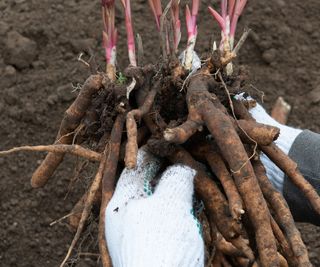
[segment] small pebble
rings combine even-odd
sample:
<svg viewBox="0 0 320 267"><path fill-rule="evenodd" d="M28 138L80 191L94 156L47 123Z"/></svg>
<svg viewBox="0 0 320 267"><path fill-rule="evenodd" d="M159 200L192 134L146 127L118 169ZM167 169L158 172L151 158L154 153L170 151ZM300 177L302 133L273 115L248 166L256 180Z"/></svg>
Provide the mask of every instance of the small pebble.
<svg viewBox="0 0 320 267"><path fill-rule="evenodd" d="M10 31L7 35L5 42L4 53L3 52L5 64L16 66L19 69L28 68L38 55L38 51L36 42L26 37L15 31Z"/></svg>
<svg viewBox="0 0 320 267"><path fill-rule="evenodd" d="M45 68L45 63L42 61L39 60L37 61L32 62L32 67L36 69L43 68Z"/></svg>
<svg viewBox="0 0 320 267"><path fill-rule="evenodd" d="M282 34L288 36L292 34L291 28L286 25L282 25L279 29L281 35Z"/></svg>
<svg viewBox="0 0 320 267"><path fill-rule="evenodd" d="M273 48L268 50L267 50L263 52L262 57L265 62L269 64L273 62L276 58L277 52L277 50Z"/></svg>
<svg viewBox="0 0 320 267"><path fill-rule="evenodd" d="M46 102L50 105L53 105L57 103L58 101L58 96L56 94L52 94L48 96L46 101L48 101Z"/></svg>
<svg viewBox="0 0 320 267"><path fill-rule="evenodd" d="M272 42L269 40L264 40L259 43L259 47L263 50L267 50L270 49L271 45L272 47Z"/></svg>
<svg viewBox="0 0 320 267"><path fill-rule="evenodd" d="M16 70L13 66L9 65L5 67L4 71L4 75L7 76L12 76L16 75Z"/></svg>
<svg viewBox="0 0 320 267"><path fill-rule="evenodd" d="M284 7L286 4L286 2L282 0L276 0L275 3L277 5L280 7Z"/></svg>
<svg viewBox="0 0 320 267"><path fill-rule="evenodd" d="M318 86L309 93L309 97L310 101L314 104L316 104L320 102L320 85Z"/></svg>
<svg viewBox="0 0 320 267"><path fill-rule="evenodd" d="M314 32L313 31L313 25L309 22L304 23L300 24L302 25L304 31L308 33Z"/></svg>

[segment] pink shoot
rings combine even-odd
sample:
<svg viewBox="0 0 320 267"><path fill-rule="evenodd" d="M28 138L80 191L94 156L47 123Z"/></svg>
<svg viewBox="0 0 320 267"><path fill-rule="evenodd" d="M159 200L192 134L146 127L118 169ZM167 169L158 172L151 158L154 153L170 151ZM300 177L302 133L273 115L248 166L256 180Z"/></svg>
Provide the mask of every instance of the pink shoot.
<svg viewBox="0 0 320 267"><path fill-rule="evenodd" d="M214 18L215 18L218 23L220 27L222 32L225 33L225 20L226 22L225 18L224 18L216 11L211 7L210 6L208 7L209 11Z"/></svg>
<svg viewBox="0 0 320 267"><path fill-rule="evenodd" d="M228 14L230 18L232 18L234 11L235 1L237 0L228 0Z"/></svg>
<svg viewBox="0 0 320 267"><path fill-rule="evenodd" d="M191 12L188 5L186 7L186 21L188 36L188 42L185 57L184 67L188 70L190 70L192 66L193 57L195 42L196 44L197 30L197 25L196 21L198 13L199 8L200 0L193 0L192 3L192 7Z"/></svg>
<svg viewBox="0 0 320 267"><path fill-rule="evenodd" d="M135 50L135 43L133 29L131 17L131 11L130 0L121 0L125 10L125 17L127 36L127 42L129 58L130 64L133 66L137 66Z"/></svg>
<svg viewBox="0 0 320 267"><path fill-rule="evenodd" d="M178 46L180 42L181 36L181 23L179 17L179 8L180 0L171 0L171 12L173 20L174 39L174 44L176 51L178 48Z"/></svg>
<svg viewBox="0 0 320 267"><path fill-rule="evenodd" d="M191 13L188 4L186 7L186 19L188 35L188 40L190 40L196 36L197 34L197 26L196 21L198 13L199 8L199 4L200 0L193 0L192 3L192 8Z"/></svg>
<svg viewBox="0 0 320 267"><path fill-rule="evenodd" d="M162 14L161 0L149 0L149 4L151 8L155 18L158 30L159 32L160 30L160 21Z"/></svg>
<svg viewBox="0 0 320 267"><path fill-rule="evenodd" d="M226 0L221 0L221 13L223 20L225 20L227 16L227 7L228 1Z"/></svg>
<svg viewBox="0 0 320 267"><path fill-rule="evenodd" d="M233 15L231 20L230 31L230 37L234 39L235 34L236 30L237 23L239 18L242 13L245 6L247 2L247 0L236 0L235 6L234 8Z"/></svg>
<svg viewBox="0 0 320 267"><path fill-rule="evenodd" d="M102 15L104 28L103 31L103 46L104 46L107 65L107 72L110 79L113 80L115 76L116 53L117 33L117 31L115 27L115 17L114 0L102 0Z"/></svg>
<svg viewBox="0 0 320 267"><path fill-rule="evenodd" d="M221 48L229 50L233 49L235 33L238 20L248 0L221 0L221 15L211 7L208 7L210 12L215 19L218 23L221 29L222 35Z"/></svg>
<svg viewBox="0 0 320 267"><path fill-rule="evenodd" d="M196 19L198 14L199 8L200 0L193 0L192 3L192 17L194 21L194 24L196 24Z"/></svg>

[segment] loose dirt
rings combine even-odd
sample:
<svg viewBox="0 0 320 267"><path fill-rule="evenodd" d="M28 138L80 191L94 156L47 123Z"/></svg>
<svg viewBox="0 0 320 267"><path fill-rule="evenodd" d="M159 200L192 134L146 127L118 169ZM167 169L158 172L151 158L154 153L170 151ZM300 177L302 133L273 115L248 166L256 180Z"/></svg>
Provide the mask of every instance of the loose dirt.
<svg viewBox="0 0 320 267"><path fill-rule="evenodd" d="M89 74L88 68L76 59L84 51L84 59L89 61L89 54L95 56L102 71L104 67L101 34L100 1L68 0L70 1L2 0L0 4L0 133L0 150L22 145L49 144L53 142L64 111L77 94L77 90ZM250 72L252 80L252 93L259 99L260 91L264 92L265 107L270 108L278 96L283 96L292 106L288 124L296 127L307 128L320 133L320 85L320 52L319 48L320 42L320 4L319 0L297 1L272 0L266 1L251 0L238 28L240 33L245 25L253 29L253 33L242 48L239 63L246 65ZM63 258L72 239L72 234L66 226L65 219L50 227L50 223L69 213L72 208L86 188L88 179L92 174L92 167L80 174L80 181L69 186L75 172L75 165L69 155L44 189L32 190L29 180L33 171L40 161L42 154L20 153L0 160L0 266L57 266ZM159 46L153 19L146 0L134 0L132 4L135 32L142 35L146 61L155 62L159 56ZM202 1L202 8L199 18L199 35L196 50L201 53L209 51L213 38L220 39L216 26L206 9L208 3L216 5L218 1ZM73 266L98 266L95 220L87 230L84 241L78 249L78 256L74 261ZM313 266L320 266L320 228L305 224L298 224L308 248ZM123 69L128 63L125 41L125 29L123 13L118 4L116 21L120 34L118 49L118 63ZM181 48L186 42L184 33Z"/></svg>

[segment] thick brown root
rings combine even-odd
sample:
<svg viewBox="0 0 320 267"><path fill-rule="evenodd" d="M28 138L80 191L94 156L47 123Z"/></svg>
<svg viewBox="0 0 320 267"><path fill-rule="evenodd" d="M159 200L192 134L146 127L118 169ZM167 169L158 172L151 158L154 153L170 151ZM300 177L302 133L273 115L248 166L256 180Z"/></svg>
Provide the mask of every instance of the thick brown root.
<svg viewBox="0 0 320 267"><path fill-rule="evenodd" d="M137 129L137 137L136 141L138 146L139 147L146 143L147 139L148 138L150 133L149 129L145 126L143 126ZM119 159L120 161L124 161L126 152L127 140L123 141L120 148L120 152Z"/></svg>
<svg viewBox="0 0 320 267"><path fill-rule="evenodd" d="M191 148L192 153L199 157L204 157L213 172L217 177L220 181L222 185L228 200L229 205L229 209L233 218L234 219L239 220L244 212L243 203L233 180L219 152L217 147L212 144L206 143L200 143L202 144L196 143L198 144Z"/></svg>
<svg viewBox="0 0 320 267"><path fill-rule="evenodd" d="M216 251L212 261L211 267L223 267L222 262L222 252L218 251Z"/></svg>
<svg viewBox="0 0 320 267"><path fill-rule="evenodd" d="M61 123L59 131L56 138L56 144L71 144L73 139L73 135L72 133L78 126L87 109L91 102L91 96L96 92L102 87L102 83L103 75L91 75L86 81L77 98L72 104L66 111L63 119ZM65 153L55 153L49 152L41 164L35 171L32 176L31 183L32 187L36 188L44 186L62 161Z"/></svg>
<svg viewBox="0 0 320 267"><path fill-rule="evenodd" d="M164 131L164 138L166 141L178 144L182 144L186 142L192 135L198 131L202 130L202 123L198 121L195 119L188 118L188 120L178 127L176 128L171 129L169 128Z"/></svg>
<svg viewBox="0 0 320 267"><path fill-rule="evenodd" d="M280 267L289 267L287 260L286 260L283 255L278 252L279 261L280 263Z"/></svg>
<svg viewBox="0 0 320 267"><path fill-rule="evenodd" d="M127 133L127 143L126 148L125 161L126 167L130 169L135 167L136 165L138 149L137 136L137 127L136 120L139 120L146 114L151 110L155 97L160 85L158 81L152 88L146 97L144 103L137 109L130 111L127 115L126 123Z"/></svg>
<svg viewBox="0 0 320 267"><path fill-rule="evenodd" d="M116 172L118 164L121 142L123 126L124 126L125 114L119 114L116 119L111 133L107 158L104 168L102 183L102 196L100 209L99 224L99 230L98 237L99 249L103 266L104 267L110 267L112 266L106 243L105 234L105 211L108 204L113 194L115 186L115 180Z"/></svg>
<svg viewBox="0 0 320 267"><path fill-rule="evenodd" d="M292 216L289 208L285 200L281 194L275 189L266 175L265 169L263 165L259 160L253 161L253 166L261 188L264 196L274 211L276 220L283 230L290 244L292 250L298 262L298 266L311 266L308 256L307 249L302 240L300 233L296 227Z"/></svg>
<svg viewBox="0 0 320 267"><path fill-rule="evenodd" d="M274 119L280 123L285 124L287 123L288 118L291 108L291 107L282 97L278 97L278 98L272 109L271 114L271 115Z"/></svg>
<svg viewBox="0 0 320 267"><path fill-rule="evenodd" d="M274 144L267 146L261 146L261 150L285 173L291 180L304 194L309 201L314 210L320 215L320 197L315 189L303 176L298 169L297 163L295 162L289 157L279 148Z"/></svg>
<svg viewBox="0 0 320 267"><path fill-rule="evenodd" d="M206 156L207 161L211 168L211 169L219 179L224 189L228 199L229 204L229 208L233 218L239 221L244 211L243 204L241 198L232 178L223 161L219 153L210 150Z"/></svg>
<svg viewBox="0 0 320 267"><path fill-rule="evenodd" d="M243 120L239 120L237 121L238 127L238 133L242 141L249 144L256 143L259 145L268 145L270 144L277 139L280 133L280 129L279 128L254 122L252 121Z"/></svg>
<svg viewBox="0 0 320 267"><path fill-rule="evenodd" d="M234 257L245 257L244 252L236 248L233 244L225 240L223 236L218 232L217 231L217 235L216 248L222 252L223 254Z"/></svg>
<svg viewBox="0 0 320 267"><path fill-rule="evenodd" d="M275 236L277 240L277 244L281 253L284 255L287 261L290 265L290 266L295 267L299 266L298 263L297 259L296 259L290 246L287 240L279 226L272 216L271 217L271 225Z"/></svg>

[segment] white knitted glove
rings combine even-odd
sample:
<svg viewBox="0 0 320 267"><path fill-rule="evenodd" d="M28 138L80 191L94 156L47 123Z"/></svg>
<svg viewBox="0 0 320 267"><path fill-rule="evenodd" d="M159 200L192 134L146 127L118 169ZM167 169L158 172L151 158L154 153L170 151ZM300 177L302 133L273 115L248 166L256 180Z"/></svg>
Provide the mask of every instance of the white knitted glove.
<svg viewBox="0 0 320 267"><path fill-rule="evenodd" d="M144 149L140 149L138 153L137 168L130 170L124 169L120 177L114 194L106 210L105 227L107 244L114 267L187 267L204 266L204 245L200 231L200 225L192 214L193 179L196 172L187 166L179 165L173 165L165 170L153 194L150 182L160 169L160 161Z"/></svg>
<svg viewBox="0 0 320 267"><path fill-rule="evenodd" d="M249 111L253 117L257 122L274 126L280 128L280 134L278 138L275 142L278 147L284 152L288 155L288 154L293 143L296 138L303 130L293 128L279 123L270 116L261 105L257 103L256 107L249 110ZM268 178L279 192L283 193L284 173L271 161L269 159L265 154L261 153L261 160L265 167Z"/></svg>

